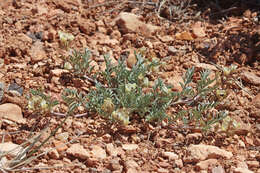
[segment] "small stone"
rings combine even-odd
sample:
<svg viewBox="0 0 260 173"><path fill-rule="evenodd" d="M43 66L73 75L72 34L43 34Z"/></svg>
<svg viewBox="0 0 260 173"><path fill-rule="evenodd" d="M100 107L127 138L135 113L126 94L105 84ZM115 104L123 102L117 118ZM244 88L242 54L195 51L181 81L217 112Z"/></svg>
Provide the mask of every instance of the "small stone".
<svg viewBox="0 0 260 173"><path fill-rule="evenodd" d="M106 145L106 149L107 153L111 156L117 156L118 152L117 150L112 143L110 143Z"/></svg>
<svg viewBox="0 0 260 173"><path fill-rule="evenodd" d="M177 50L174 46L170 46L168 47L168 51L170 54L174 54L178 52L178 48Z"/></svg>
<svg viewBox="0 0 260 173"><path fill-rule="evenodd" d="M138 145L136 144L123 144L122 147L124 150L136 150L138 147Z"/></svg>
<svg viewBox="0 0 260 173"><path fill-rule="evenodd" d="M118 41L121 37L121 33L117 30L116 30L112 31L112 33L110 35L112 39L117 39Z"/></svg>
<svg viewBox="0 0 260 173"><path fill-rule="evenodd" d="M177 168L182 168L183 167L183 163L182 159L177 159L176 161L175 159L175 164L179 167Z"/></svg>
<svg viewBox="0 0 260 173"><path fill-rule="evenodd" d="M258 153L255 157L258 162L260 162L260 153Z"/></svg>
<svg viewBox="0 0 260 173"><path fill-rule="evenodd" d="M16 38L18 38L16 39L24 43L28 44L32 44L32 40L33 41L30 37L23 33L19 33L19 35L18 33Z"/></svg>
<svg viewBox="0 0 260 173"><path fill-rule="evenodd" d="M196 169L201 170L205 170L209 169L209 168L217 165L218 163L217 159L207 159L209 160L200 161L200 162L196 164Z"/></svg>
<svg viewBox="0 0 260 173"><path fill-rule="evenodd" d="M80 5L79 1L77 0L64 0L62 1L55 1L55 4L57 7L58 8L62 10L63 10L63 11L68 13L72 10L78 11L78 9Z"/></svg>
<svg viewBox="0 0 260 173"><path fill-rule="evenodd" d="M23 92L23 87L22 87L15 83L11 83L8 87L8 91L16 91L18 94L18 96L22 96Z"/></svg>
<svg viewBox="0 0 260 173"><path fill-rule="evenodd" d="M54 140L53 143L57 151L60 152L64 151L68 149L68 147L64 142L56 140Z"/></svg>
<svg viewBox="0 0 260 173"><path fill-rule="evenodd" d="M248 170L250 169L244 168L242 168L238 167L240 168L235 168L233 172L236 173L253 173L255 172Z"/></svg>
<svg viewBox="0 0 260 173"><path fill-rule="evenodd" d="M57 31L55 29L51 28L48 32L47 37L49 41L53 41L54 40L56 35L57 35Z"/></svg>
<svg viewBox="0 0 260 173"><path fill-rule="evenodd" d="M180 75L176 74L175 75L167 78L167 83L173 87L172 90L180 92L182 91L182 87L181 87L180 83L184 83L183 79Z"/></svg>
<svg viewBox="0 0 260 173"><path fill-rule="evenodd" d="M145 36L151 36L159 27L148 24L146 24L140 20L138 16L134 14L125 12L121 12L117 18L115 20L116 23L120 29L119 30L124 34L133 32L136 33L140 33L144 35Z"/></svg>
<svg viewBox="0 0 260 173"><path fill-rule="evenodd" d="M96 38L98 43L102 45L107 45L111 47L113 47L119 44L119 41L115 39L111 39L110 37L104 34L100 33L96 36L98 37Z"/></svg>
<svg viewBox="0 0 260 173"><path fill-rule="evenodd" d="M197 63L196 62L195 67L201 70L206 70L206 69L214 71L215 71L219 70L213 65L204 63Z"/></svg>
<svg viewBox="0 0 260 173"><path fill-rule="evenodd" d="M131 125L125 125L127 126L120 127L119 131L120 129L120 133L121 132L124 134L133 134L137 133L138 129L135 127Z"/></svg>
<svg viewBox="0 0 260 173"><path fill-rule="evenodd" d="M163 36L158 36L158 37L162 42L167 43L171 42L175 39L171 36L167 35Z"/></svg>
<svg viewBox="0 0 260 173"><path fill-rule="evenodd" d="M167 168L171 165L170 164L166 162L160 162L159 165L160 167Z"/></svg>
<svg viewBox="0 0 260 173"><path fill-rule="evenodd" d="M0 106L0 117L5 118L14 122L25 124L26 123L26 119L23 118L22 111L20 107L18 105L10 103L6 103L1 105Z"/></svg>
<svg viewBox="0 0 260 173"><path fill-rule="evenodd" d="M78 24L81 31L82 32L85 34L89 35L95 32L97 27L95 26L97 25L93 22L89 20L81 18L78 19Z"/></svg>
<svg viewBox="0 0 260 173"><path fill-rule="evenodd" d="M201 161L212 158L213 159L221 158L222 157L226 159L229 159L234 156L233 155L232 153L219 148L215 146L208 145L202 144L198 144L200 145L192 145L188 148L189 154L190 152L190 157L187 157L185 161L188 162L192 161L191 162L195 161L196 162Z"/></svg>
<svg viewBox="0 0 260 173"><path fill-rule="evenodd" d="M50 72L52 76L60 77L63 73L69 73L69 71L64 69L53 69L55 70L51 70L51 72Z"/></svg>
<svg viewBox="0 0 260 173"><path fill-rule="evenodd" d="M58 85L60 85L61 84L60 79L59 77L53 76L51 79L51 83Z"/></svg>
<svg viewBox="0 0 260 173"><path fill-rule="evenodd" d="M259 168L260 166L259 162L257 161L246 161L246 165L247 164L249 168Z"/></svg>
<svg viewBox="0 0 260 173"><path fill-rule="evenodd" d="M141 141L140 137L138 135L134 134L132 135L131 136L131 140L135 143L140 143Z"/></svg>
<svg viewBox="0 0 260 173"><path fill-rule="evenodd" d="M212 173L225 173L225 171L222 166L216 166L218 167L214 167L212 170Z"/></svg>
<svg viewBox="0 0 260 173"><path fill-rule="evenodd" d="M260 93L258 93L253 99L251 103L257 108L260 109Z"/></svg>
<svg viewBox="0 0 260 173"><path fill-rule="evenodd" d="M57 139L63 142L67 142L68 141L69 133L68 132L64 132L64 133L57 134L56 137Z"/></svg>
<svg viewBox="0 0 260 173"><path fill-rule="evenodd" d="M192 37L192 33L185 31L184 31L180 33L176 33L175 35L176 39L181 40L190 40L188 41L194 40L193 35Z"/></svg>
<svg viewBox="0 0 260 173"><path fill-rule="evenodd" d="M17 144L15 144L11 142L3 142L5 143L0 143L0 152L10 152L6 155L12 156L10 157L15 157L19 154L24 150L24 148Z"/></svg>
<svg viewBox="0 0 260 173"><path fill-rule="evenodd" d="M173 152L162 152L162 157L166 158L170 160L177 160L178 159L178 155Z"/></svg>
<svg viewBox="0 0 260 173"><path fill-rule="evenodd" d="M234 116L232 117L236 122L238 125L234 130L234 133L238 135L244 135L246 136L251 130L251 124L247 123L244 123L244 122L239 115Z"/></svg>
<svg viewBox="0 0 260 173"><path fill-rule="evenodd" d="M0 103L4 97L5 87L5 86L4 82L0 82Z"/></svg>
<svg viewBox="0 0 260 173"><path fill-rule="evenodd" d="M90 66L94 67L93 68L93 72L98 72L100 68L99 64L95 61L91 61L90 64Z"/></svg>
<svg viewBox="0 0 260 173"><path fill-rule="evenodd" d="M130 159L130 160L125 161L124 164L125 169L128 170L132 168L133 169L139 169L139 166L137 162L136 164L136 161Z"/></svg>
<svg viewBox="0 0 260 173"><path fill-rule="evenodd" d="M189 140L187 141L192 141L201 139L202 138L202 134L200 133L193 133L189 134L185 137Z"/></svg>
<svg viewBox="0 0 260 173"><path fill-rule="evenodd" d="M37 4L36 8L36 12L40 15L49 13L48 12L48 8L42 5Z"/></svg>
<svg viewBox="0 0 260 173"><path fill-rule="evenodd" d="M35 63L40 61L46 58L47 58L47 56L43 46L43 43L39 41L36 41L32 46L30 50L29 49L29 54L31 58L32 63Z"/></svg>
<svg viewBox="0 0 260 173"><path fill-rule="evenodd" d="M258 85L260 85L260 77L251 72L242 72L241 75L242 79L247 82L251 84Z"/></svg>
<svg viewBox="0 0 260 173"><path fill-rule="evenodd" d="M196 37L205 37L206 36L205 29L206 28L202 27L202 23L200 21L196 22L196 23L192 25L192 29L193 33Z"/></svg>
<svg viewBox="0 0 260 173"><path fill-rule="evenodd" d="M59 159L60 156L57 150L55 149L51 149L48 153L48 155L51 157L49 158L56 159L56 160Z"/></svg>
<svg viewBox="0 0 260 173"><path fill-rule="evenodd" d="M77 143L78 144L72 144L71 147L68 148L66 152L67 152L67 154L71 155L77 158L85 160L88 159L88 161L90 157L90 153L81 145Z"/></svg>
<svg viewBox="0 0 260 173"><path fill-rule="evenodd" d="M243 148L245 148L245 144L242 140L238 140L238 145Z"/></svg>
<svg viewBox="0 0 260 173"><path fill-rule="evenodd" d="M144 46L149 47L147 48L153 49L153 45L152 42L148 41L144 41Z"/></svg>
<svg viewBox="0 0 260 173"><path fill-rule="evenodd" d="M130 168L128 169L127 169L126 173L139 173L141 171L139 171L134 168Z"/></svg>
<svg viewBox="0 0 260 173"><path fill-rule="evenodd" d="M95 145L90 148L92 148L91 153L93 156L93 157L101 159L105 159L107 157L106 152L103 148L97 145Z"/></svg>
<svg viewBox="0 0 260 173"><path fill-rule="evenodd" d="M112 159L111 161L110 159L109 165L109 169L113 171L120 171L121 172L123 168L123 167L121 164L120 166L119 159Z"/></svg>
<svg viewBox="0 0 260 173"><path fill-rule="evenodd" d="M170 172L166 169L162 168L158 168L157 171L159 173L167 173Z"/></svg>
<svg viewBox="0 0 260 173"><path fill-rule="evenodd" d="M8 163L9 165L7 157L3 156L2 155L0 159L1 167L4 168L9 166Z"/></svg>

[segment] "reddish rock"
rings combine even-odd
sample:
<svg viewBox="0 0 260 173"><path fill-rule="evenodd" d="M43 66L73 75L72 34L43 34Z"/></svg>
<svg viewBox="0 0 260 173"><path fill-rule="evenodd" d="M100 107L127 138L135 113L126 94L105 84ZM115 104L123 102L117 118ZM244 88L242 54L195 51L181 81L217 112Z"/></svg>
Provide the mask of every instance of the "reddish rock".
<svg viewBox="0 0 260 173"><path fill-rule="evenodd" d="M78 144L72 144L71 147L68 148L66 152L67 152L67 154L71 155L77 158L85 160L90 158L91 155L90 154L83 146L77 143Z"/></svg>
<svg viewBox="0 0 260 173"><path fill-rule="evenodd" d="M174 41L174 38L172 36L166 35L164 36L158 36L158 37L162 42L167 43Z"/></svg>
<svg viewBox="0 0 260 173"><path fill-rule="evenodd" d="M196 63L195 66L197 68L200 70L204 70L209 69L207 70L217 71L218 70L214 65L203 63Z"/></svg>
<svg viewBox="0 0 260 173"><path fill-rule="evenodd" d="M56 133L55 138L56 138L61 141L63 142L67 142L69 137L69 133L68 132L65 132L57 134Z"/></svg>
<svg viewBox="0 0 260 173"><path fill-rule="evenodd" d="M167 83L173 87L172 89L175 91L179 91L178 92L182 91L182 87L181 87L180 83L184 83L183 79L182 79L181 75L176 74L173 76L171 76L167 78Z"/></svg>
<svg viewBox="0 0 260 173"><path fill-rule="evenodd" d="M134 168L130 168L126 170L126 173L139 173L141 171L139 171Z"/></svg>
<svg viewBox="0 0 260 173"><path fill-rule="evenodd" d="M60 156L57 150L54 148L55 149L50 149L50 151L48 153L49 157L53 159L57 159L55 160L59 159ZM47 149L49 149L48 147Z"/></svg>
<svg viewBox="0 0 260 173"><path fill-rule="evenodd" d="M122 147L124 150L136 150L138 147L138 145L136 144L123 144Z"/></svg>
<svg viewBox="0 0 260 173"><path fill-rule="evenodd" d="M113 171L122 171L123 167L121 164L120 166L119 159L115 159L117 158L110 160L109 165L109 169Z"/></svg>
<svg viewBox="0 0 260 173"><path fill-rule="evenodd" d="M47 14L48 12L48 8L45 6L38 4L37 3L36 10L39 15Z"/></svg>
<svg viewBox="0 0 260 173"><path fill-rule="evenodd" d="M217 165L218 163L217 159L207 159L209 160L200 161L200 162L196 164L196 169L201 170L206 170L211 168Z"/></svg>
<svg viewBox="0 0 260 173"><path fill-rule="evenodd" d="M177 160L178 159L178 155L173 152L162 152L162 157L166 158L170 160Z"/></svg>
<svg viewBox="0 0 260 173"><path fill-rule="evenodd" d="M60 1L55 1L56 6L65 12L69 13L71 10L78 10L78 8L80 4L78 0L64 0Z"/></svg>
<svg viewBox="0 0 260 173"><path fill-rule="evenodd" d="M254 172L246 168L235 168L233 172L236 173L254 173Z"/></svg>
<svg viewBox="0 0 260 173"><path fill-rule="evenodd" d="M67 145L63 142L62 141L54 140L53 143L57 151L60 152L64 151L68 149Z"/></svg>
<svg viewBox="0 0 260 173"><path fill-rule="evenodd" d="M26 44L32 44L32 40L33 41L30 37L23 33L19 33L18 35L17 33L16 39Z"/></svg>
<svg viewBox="0 0 260 173"><path fill-rule="evenodd" d="M91 155L92 153L93 157L100 159L105 159L107 157L106 152L103 148L97 145L91 146L92 150L91 151Z"/></svg>
<svg viewBox="0 0 260 173"><path fill-rule="evenodd" d="M248 72L242 72L241 75L242 79L247 82L251 84L258 85L260 85L260 77L255 74L256 73Z"/></svg>
<svg viewBox="0 0 260 173"><path fill-rule="evenodd" d="M53 69L55 70L51 70L51 75L54 76L60 77L63 73L69 73L69 71L64 69Z"/></svg>
<svg viewBox="0 0 260 173"><path fill-rule="evenodd" d="M246 165L247 164L249 168L259 168L260 166L259 162L257 161L246 161Z"/></svg>
<svg viewBox="0 0 260 173"><path fill-rule="evenodd" d="M212 170L212 173L225 173L225 171L223 167L221 166L216 166L218 167L214 167Z"/></svg>
<svg viewBox="0 0 260 173"><path fill-rule="evenodd" d="M26 123L26 119L23 118L22 110L21 109L18 105L10 103L7 103L0 105L0 118L4 118L10 120L14 122L25 124Z"/></svg>
<svg viewBox="0 0 260 173"><path fill-rule="evenodd" d="M177 159L176 161L175 159L175 164L176 164L178 168L182 168L183 167L183 163L182 159Z"/></svg>
<svg viewBox="0 0 260 173"><path fill-rule="evenodd" d="M234 133L238 135L247 135L251 130L251 125L248 123L244 123L240 116L238 115L236 116L231 117L235 120L238 125L234 130Z"/></svg>
<svg viewBox="0 0 260 173"><path fill-rule="evenodd" d="M15 157L19 154L24 150L24 148L17 144L15 144L11 142L3 142L5 143L0 143L0 150L1 154L3 152L10 152L8 153L6 154L12 157Z"/></svg>
<svg viewBox="0 0 260 173"><path fill-rule="evenodd" d="M127 33L135 32L136 33L140 33L144 35L145 36L151 36L159 27L151 25L152 24L146 24L140 20L138 16L134 14L125 12L121 12L118 17L115 19L116 23L120 29L119 29L122 33L126 34Z"/></svg>
<svg viewBox="0 0 260 173"><path fill-rule="evenodd" d="M158 168L157 171L159 173L168 173L170 171L164 168Z"/></svg>
<svg viewBox="0 0 260 173"><path fill-rule="evenodd" d="M256 108L260 109L260 93L259 93L253 98L252 103Z"/></svg>
<svg viewBox="0 0 260 173"><path fill-rule="evenodd" d="M192 25L192 29L193 33L196 37L205 37L206 36L205 29L206 28L202 27L202 23L200 21L196 22L196 23Z"/></svg>
<svg viewBox="0 0 260 173"><path fill-rule="evenodd" d="M0 7L1 9L5 9L11 6L12 6L13 2L13 0L3 0L5 1L0 1Z"/></svg>
<svg viewBox="0 0 260 173"><path fill-rule="evenodd" d="M117 39L118 41L121 37L121 33L117 30L116 30L112 31L112 33L110 35L110 37L113 39Z"/></svg>
<svg viewBox="0 0 260 173"><path fill-rule="evenodd" d="M128 160L124 162L124 167L126 170L126 172L137 172L135 171L140 170L139 165L135 162L137 161L132 160Z"/></svg>
<svg viewBox="0 0 260 173"><path fill-rule="evenodd" d="M36 41L32 46L30 50L29 49L29 54L31 58L32 63L35 63L40 61L48 57L47 56L47 55L44 49L43 44L42 42L38 41Z"/></svg>
<svg viewBox="0 0 260 173"><path fill-rule="evenodd" d="M185 137L189 140L187 141L194 141L198 140L202 138L202 134L200 133L192 133L190 134L189 134Z"/></svg>
<svg viewBox="0 0 260 173"><path fill-rule="evenodd" d="M95 23L89 20L81 18L78 19L78 24L81 31L82 32L88 35L89 35L95 32L96 31L96 27Z"/></svg>
<svg viewBox="0 0 260 173"><path fill-rule="evenodd" d="M221 157L226 159L230 159L234 156L233 155L232 153L219 148L215 146L208 145L202 144L198 144L200 145L191 145L188 149L189 155L190 156L185 159L186 162L191 162L195 161L196 162L201 161L212 158L213 159L221 158Z"/></svg>
<svg viewBox="0 0 260 173"><path fill-rule="evenodd" d="M106 149L107 153L111 156L117 156L118 152L117 150L112 143L110 143L106 145Z"/></svg>

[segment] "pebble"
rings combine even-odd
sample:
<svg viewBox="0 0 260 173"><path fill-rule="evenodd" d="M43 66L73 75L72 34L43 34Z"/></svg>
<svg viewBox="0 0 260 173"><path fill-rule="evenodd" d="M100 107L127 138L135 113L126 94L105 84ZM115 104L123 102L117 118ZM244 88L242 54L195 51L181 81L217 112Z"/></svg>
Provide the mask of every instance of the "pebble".
<svg viewBox="0 0 260 173"><path fill-rule="evenodd" d="M0 118L5 118L14 122L25 124L26 123L26 119L23 118L22 110L18 105L10 103L7 103L0 105Z"/></svg>

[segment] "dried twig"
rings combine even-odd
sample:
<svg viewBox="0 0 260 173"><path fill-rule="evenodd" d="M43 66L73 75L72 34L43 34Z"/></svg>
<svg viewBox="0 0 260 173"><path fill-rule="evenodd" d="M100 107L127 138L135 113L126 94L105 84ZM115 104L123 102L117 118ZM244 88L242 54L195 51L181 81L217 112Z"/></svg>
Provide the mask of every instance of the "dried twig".
<svg viewBox="0 0 260 173"><path fill-rule="evenodd" d="M57 116L64 117L66 116L66 114L57 112L51 112L52 114ZM82 117L88 115L89 115L88 111L87 113L77 114L73 116L77 118Z"/></svg>

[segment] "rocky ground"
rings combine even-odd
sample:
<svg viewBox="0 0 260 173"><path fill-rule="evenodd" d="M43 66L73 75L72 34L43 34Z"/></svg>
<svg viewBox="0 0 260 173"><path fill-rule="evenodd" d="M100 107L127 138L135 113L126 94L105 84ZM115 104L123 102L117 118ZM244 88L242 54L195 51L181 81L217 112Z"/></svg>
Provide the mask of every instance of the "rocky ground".
<svg viewBox="0 0 260 173"><path fill-rule="evenodd" d="M0 92L1 96L0 115L0 150L8 150L26 141L34 125L38 121L37 127L32 131L36 134L45 128L46 122L50 122L49 127L44 131L40 141L44 140L61 122L63 118L57 115L47 117L35 116L27 108L27 95L31 89L44 88L46 92L60 100L60 94L65 87L75 87L87 91L91 83L86 84L81 80L71 78L63 74L64 57L68 56L70 52L66 47L77 50L88 48L92 51L94 70L99 71L104 69L104 54L109 53L113 63L122 55L127 56L127 64L130 68L135 61L133 57L134 51L143 47L147 49L146 58L156 57L167 63L160 72L161 77L178 91L180 87L181 77L188 68L194 66L198 69L206 69L217 70L212 63L224 66L237 65L237 79L242 82L243 87L237 87L231 90L228 97L229 103L228 109L232 118L236 119L240 126L231 133L222 133L210 132L205 134L200 131L169 126L164 123L155 125L136 121L124 127L120 128L109 126L106 120L97 115L90 115L79 117L69 117L54 137L49 140L40 150L38 154L52 148L49 153L41 156L32 161L27 165L18 169L30 172L138 172L157 172L161 173L174 172L208 172L217 173L230 172L241 173L260 172L260 50L259 1L218 1L198 1L189 4L185 1L167 1L163 4L156 1L103 1L65 0L61 1L49 0L6 0L0 2ZM72 34L75 38L65 47L61 45L59 31ZM65 107L57 107L56 112L64 113ZM87 112L83 108L80 113Z"/></svg>

